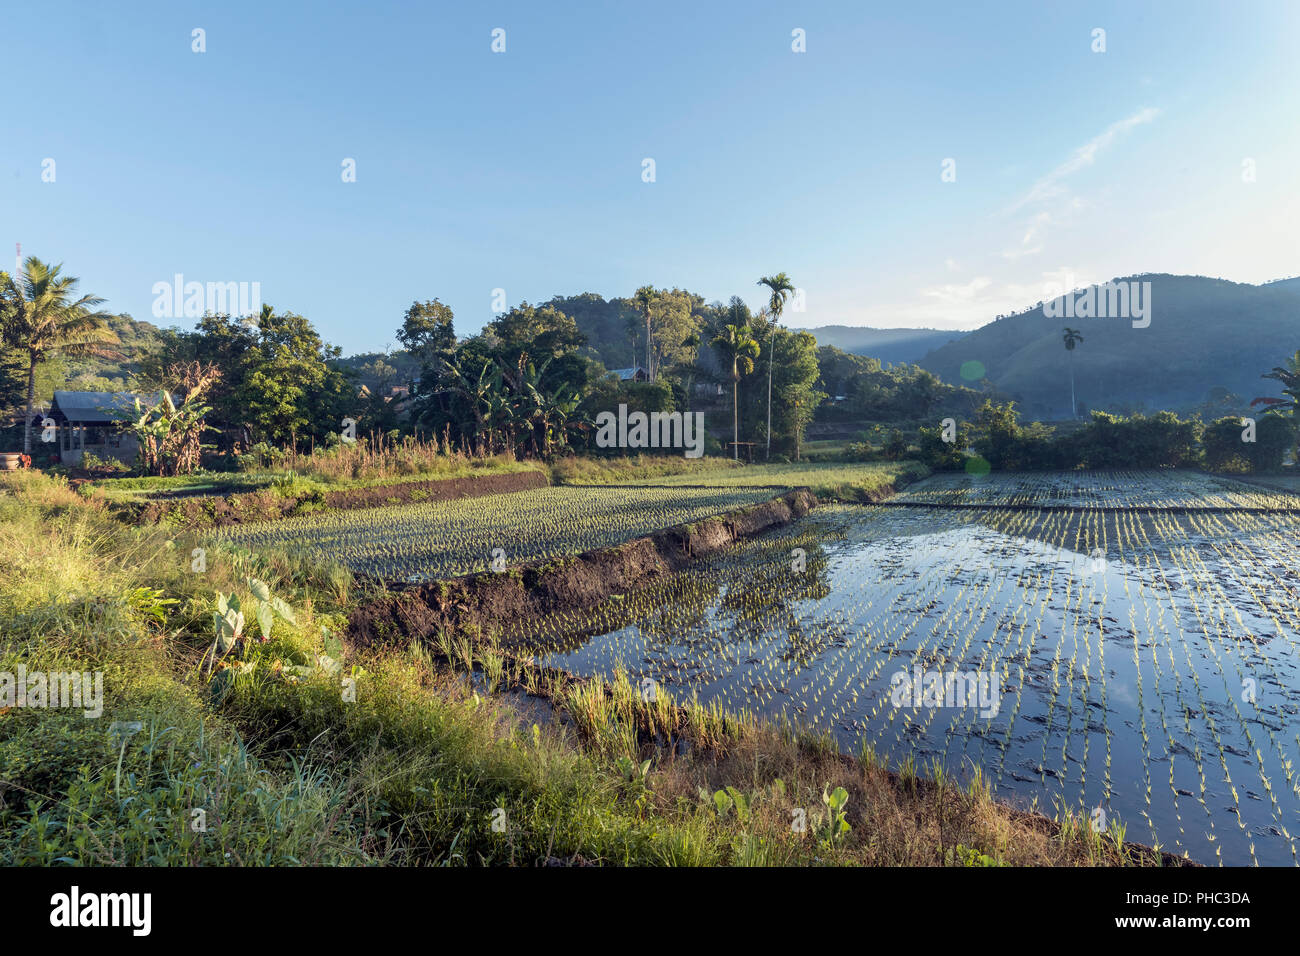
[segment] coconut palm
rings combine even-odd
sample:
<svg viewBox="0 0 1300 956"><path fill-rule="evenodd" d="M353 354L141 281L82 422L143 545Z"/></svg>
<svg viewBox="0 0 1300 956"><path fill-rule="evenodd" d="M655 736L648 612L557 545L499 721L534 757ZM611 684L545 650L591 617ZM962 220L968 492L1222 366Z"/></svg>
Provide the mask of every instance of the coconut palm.
<svg viewBox="0 0 1300 956"><path fill-rule="evenodd" d="M751 374L754 368L754 359L760 355L761 348L758 342L751 336L749 327L745 325L724 325L719 334L712 340L711 345L731 361L731 380L733 384L733 458L738 459L738 383L742 375Z"/></svg>
<svg viewBox="0 0 1300 956"><path fill-rule="evenodd" d="M1075 396L1075 389L1073 359L1073 351L1078 343L1083 342L1083 337L1077 330L1068 327L1064 328L1064 344L1069 356L1069 361L1071 388L1072 417L1077 419L1077 406Z"/></svg>
<svg viewBox="0 0 1300 956"><path fill-rule="evenodd" d="M773 276L760 278L757 284L765 286L770 290L769 309L772 316L772 324L769 340L768 410L766 448L765 458L770 459L771 437L771 400L774 354L774 338L776 329L787 298L795 289L785 272L781 272Z"/></svg>
<svg viewBox="0 0 1300 956"><path fill-rule="evenodd" d="M91 310L105 300L89 294L73 299L79 278L61 275L62 264L51 266L31 255L23 263L24 273L18 282L6 274L0 273L0 307L3 311L3 336L6 344L24 353L27 359L28 375L23 452L28 455L31 450L30 428L35 395L35 374L37 366L52 355L120 357L105 346L118 343L119 339L104 323L104 313Z"/></svg>

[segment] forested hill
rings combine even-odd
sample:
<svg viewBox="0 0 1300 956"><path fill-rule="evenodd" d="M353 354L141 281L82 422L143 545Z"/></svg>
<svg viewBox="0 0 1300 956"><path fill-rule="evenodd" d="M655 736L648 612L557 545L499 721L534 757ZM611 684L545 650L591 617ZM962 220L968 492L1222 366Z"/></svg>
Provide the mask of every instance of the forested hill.
<svg viewBox="0 0 1300 956"><path fill-rule="evenodd" d="M1205 401L1212 390L1226 390L1248 403L1254 397L1280 395L1279 383L1259 377L1300 349L1300 278L1256 286L1205 277L1149 274L1114 281L1151 282L1151 321L1147 328L1135 328L1129 318L1048 318L1041 303L1024 312L1001 318L927 354L917 363L947 382L963 382L963 364L969 376L981 362L985 375L997 389L1017 401L1023 414L1035 418L1066 418L1070 410L1070 354L1064 346L1063 331L1068 326L1084 336L1072 353L1076 390L1081 409L1128 411L1191 407Z"/></svg>

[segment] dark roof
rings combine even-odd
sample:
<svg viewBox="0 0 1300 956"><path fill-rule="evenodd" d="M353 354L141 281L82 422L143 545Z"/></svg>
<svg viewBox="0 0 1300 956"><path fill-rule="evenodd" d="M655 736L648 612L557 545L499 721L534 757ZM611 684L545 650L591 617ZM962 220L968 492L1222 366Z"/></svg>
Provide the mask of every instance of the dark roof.
<svg viewBox="0 0 1300 956"><path fill-rule="evenodd" d="M134 418L134 403L136 398L140 399L143 406L149 407L158 401L157 397L126 392L55 391L50 413L57 409L70 422L93 424L105 424Z"/></svg>

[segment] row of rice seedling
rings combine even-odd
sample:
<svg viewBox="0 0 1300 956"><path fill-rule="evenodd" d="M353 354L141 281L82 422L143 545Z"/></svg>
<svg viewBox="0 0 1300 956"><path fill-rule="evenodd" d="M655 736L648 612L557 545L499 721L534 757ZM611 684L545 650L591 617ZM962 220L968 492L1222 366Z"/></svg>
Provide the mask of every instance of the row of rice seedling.
<svg viewBox="0 0 1300 956"><path fill-rule="evenodd" d="M480 571L495 570L609 546L674 525L697 521L724 511L769 499L773 492L760 489L609 488L557 487L453 501L322 513L266 523L240 525L218 530L215 536L255 550L273 548L310 549L341 562L357 572L387 580L416 583Z"/></svg>
<svg viewBox="0 0 1300 956"><path fill-rule="evenodd" d="M1086 471L1051 473L936 474L902 492L894 501L914 504L1007 505L1023 507L1118 508L1238 508L1300 510L1300 495L1188 469L1162 472L1136 471Z"/></svg>
<svg viewBox="0 0 1300 956"><path fill-rule="evenodd" d="M708 561L696 573L547 624L539 635L545 662L582 674L612 674L621 669L734 712L746 710L831 733L846 752L874 751L898 767L939 765L957 775L979 771L1001 793L1065 817L1142 830L1148 841L1207 862L1279 864L1297 861L1291 822L1300 811L1300 783L1294 769L1300 749L1299 588L1292 520L1286 515L1160 511L924 509L836 506L819 509L795 526ZM933 706L890 694L894 677L922 673L996 675L1000 696L995 714L970 706ZM1195 484L1177 474L1106 478L1120 488L1116 498L1150 507L1187 508ZM1066 499L1075 494L1072 475L1062 477Z"/></svg>

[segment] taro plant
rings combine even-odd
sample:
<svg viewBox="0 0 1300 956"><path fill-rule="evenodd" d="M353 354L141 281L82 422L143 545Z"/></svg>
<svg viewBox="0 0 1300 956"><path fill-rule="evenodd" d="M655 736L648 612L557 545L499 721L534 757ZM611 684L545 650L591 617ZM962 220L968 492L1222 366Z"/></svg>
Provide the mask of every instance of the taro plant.
<svg viewBox="0 0 1300 956"><path fill-rule="evenodd" d="M282 670L293 679L310 677L319 674L334 676L340 673L342 668L343 646L341 640L326 628L322 627L321 634L324 653L314 655L313 663L307 666L290 664L282 665Z"/></svg>
<svg viewBox="0 0 1300 956"><path fill-rule="evenodd" d="M218 668L214 682L216 692L224 692L238 666L221 667L224 660L231 654L247 644L246 617L243 604L237 595L218 592L213 616L214 640L209 652L211 659L208 666L209 676ZM249 606L258 624L261 644L269 641L274 620L277 616L291 624L296 624L296 617L291 607L277 596L272 595L268 586L257 578L245 579L253 594Z"/></svg>
<svg viewBox="0 0 1300 956"><path fill-rule="evenodd" d="M848 792L842 787L838 787L832 792L824 787L822 801L826 809L826 824L819 833L819 838L822 843L832 849L839 845L852 829L847 820L845 810L848 800Z"/></svg>
<svg viewBox="0 0 1300 956"><path fill-rule="evenodd" d="M278 616L292 625L296 625L296 617L291 607L277 596L272 595L268 585L256 578L246 578L249 589L256 598L253 608L262 636L260 640L264 643L270 640L274 618Z"/></svg>

